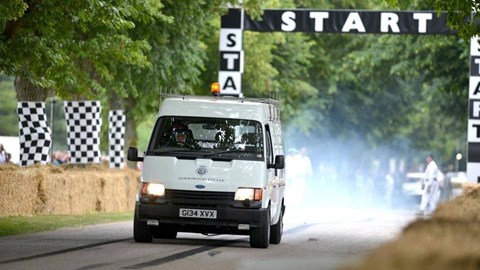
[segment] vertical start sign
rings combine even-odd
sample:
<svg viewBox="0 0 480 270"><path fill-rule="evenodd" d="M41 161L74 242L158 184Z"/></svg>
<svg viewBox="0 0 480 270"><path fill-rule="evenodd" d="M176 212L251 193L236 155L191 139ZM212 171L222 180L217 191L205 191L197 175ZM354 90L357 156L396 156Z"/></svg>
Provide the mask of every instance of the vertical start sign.
<svg viewBox="0 0 480 270"><path fill-rule="evenodd" d="M222 16L221 24L219 49L220 51L220 65L218 79L220 86L220 93L223 95L242 96L241 87L243 68L243 64L244 56L242 48L243 40L243 10L234 9L230 9L228 16Z"/></svg>
<svg viewBox="0 0 480 270"><path fill-rule="evenodd" d="M471 39L470 62L470 76L469 87L468 130L468 145L467 168L467 178L472 181L480 183L480 46L478 36Z"/></svg>

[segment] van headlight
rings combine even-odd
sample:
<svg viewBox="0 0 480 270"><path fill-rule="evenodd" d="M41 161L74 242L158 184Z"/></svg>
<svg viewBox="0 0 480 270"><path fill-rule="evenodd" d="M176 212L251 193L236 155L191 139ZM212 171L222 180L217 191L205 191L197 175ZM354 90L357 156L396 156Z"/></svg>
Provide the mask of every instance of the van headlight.
<svg viewBox="0 0 480 270"><path fill-rule="evenodd" d="M238 188L236 192L235 193L235 200L240 201L250 200L251 201L261 201L263 196L263 192L261 188Z"/></svg>
<svg viewBox="0 0 480 270"><path fill-rule="evenodd" d="M163 184L154 183L142 182L141 181L139 189L139 193L142 195L149 196L164 197L165 193L165 188Z"/></svg>

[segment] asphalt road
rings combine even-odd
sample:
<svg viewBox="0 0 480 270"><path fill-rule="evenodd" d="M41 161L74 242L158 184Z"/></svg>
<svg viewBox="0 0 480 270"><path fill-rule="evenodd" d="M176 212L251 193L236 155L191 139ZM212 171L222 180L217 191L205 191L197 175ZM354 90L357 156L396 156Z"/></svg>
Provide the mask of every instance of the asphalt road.
<svg viewBox="0 0 480 270"><path fill-rule="evenodd" d="M0 238L0 269L75 269L79 270L96 269L252 269L335 269L341 266L356 263L372 249L394 238L400 233L401 229L414 219L413 210L382 210L339 208L306 208L302 206L287 206L283 239L279 245L272 245L267 249L254 249L249 246L248 237L231 235L206 236L199 234L180 233L176 240L156 240L151 244L135 243L132 238L132 222L121 222L75 228L70 228L35 234Z"/></svg>

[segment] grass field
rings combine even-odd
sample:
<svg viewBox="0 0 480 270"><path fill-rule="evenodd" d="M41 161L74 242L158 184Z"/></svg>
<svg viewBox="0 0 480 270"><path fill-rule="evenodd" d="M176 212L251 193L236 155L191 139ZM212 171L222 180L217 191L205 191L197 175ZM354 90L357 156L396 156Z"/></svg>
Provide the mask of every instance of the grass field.
<svg viewBox="0 0 480 270"><path fill-rule="evenodd" d="M76 227L94 224L133 220L133 211L127 211L129 212L109 213L92 213L81 215L43 215L24 217L26 216L0 217L0 237L13 235L33 233L54 230L65 227Z"/></svg>

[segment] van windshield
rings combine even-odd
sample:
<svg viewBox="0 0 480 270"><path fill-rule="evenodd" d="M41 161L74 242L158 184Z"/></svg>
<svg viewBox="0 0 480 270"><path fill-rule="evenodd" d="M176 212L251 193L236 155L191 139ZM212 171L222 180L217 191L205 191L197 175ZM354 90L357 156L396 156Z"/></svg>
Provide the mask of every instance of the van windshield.
<svg viewBox="0 0 480 270"><path fill-rule="evenodd" d="M179 153L183 154L187 153L200 158L205 157L211 158L218 157L223 157L231 159L263 160L264 156L263 151L263 135L262 126L259 121L236 119L210 118L191 117L165 116L158 119L147 151L147 155L171 155L175 156Z"/></svg>

